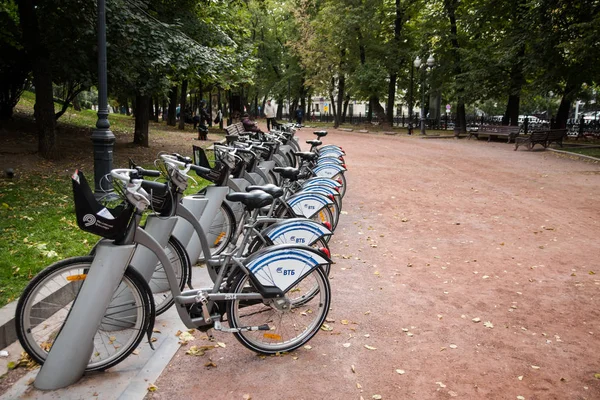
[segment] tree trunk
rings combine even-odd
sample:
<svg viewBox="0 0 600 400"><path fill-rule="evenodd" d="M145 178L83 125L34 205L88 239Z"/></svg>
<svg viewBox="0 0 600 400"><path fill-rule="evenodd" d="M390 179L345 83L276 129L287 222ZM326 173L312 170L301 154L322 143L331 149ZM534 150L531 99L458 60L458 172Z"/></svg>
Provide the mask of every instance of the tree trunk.
<svg viewBox="0 0 600 400"><path fill-rule="evenodd" d="M393 126L394 109L395 101L395 95L397 75L396 73L392 73L390 76L388 88L387 111L386 120L389 125Z"/></svg>
<svg viewBox="0 0 600 400"><path fill-rule="evenodd" d="M336 114L337 115L336 120L338 124L338 127L342 122L343 117L342 119L343 104L345 93L345 74L341 73L338 82L338 88Z"/></svg>
<svg viewBox="0 0 600 400"><path fill-rule="evenodd" d="M464 90L463 83L459 81L462 74L460 51L460 46L458 41L457 24L455 12L458 5L458 0L445 0L444 3L447 14L450 24L451 41L454 66L454 75L457 82L456 86L457 108L457 119L455 125L454 134L457 138L462 133L466 133L466 116L464 100Z"/></svg>
<svg viewBox="0 0 600 400"><path fill-rule="evenodd" d="M75 111L81 111L81 103L79 99L79 95L78 95L74 97L72 104Z"/></svg>
<svg viewBox="0 0 600 400"><path fill-rule="evenodd" d="M187 92L187 88L188 82L185 78L182 82L181 88L180 101L180 115L179 124L178 128L181 130L185 130L185 123Z"/></svg>
<svg viewBox="0 0 600 400"><path fill-rule="evenodd" d="M149 147L149 122L150 96L146 95L143 96L138 94L136 97L135 116L134 143L145 147Z"/></svg>
<svg viewBox="0 0 600 400"><path fill-rule="evenodd" d="M566 87L557 112L554 127L556 129L562 129L566 128L568 118L572 100L573 94L575 93L577 86L569 82L568 82Z"/></svg>
<svg viewBox="0 0 600 400"><path fill-rule="evenodd" d="M167 125L170 126L175 126L176 124L176 118L177 96L178 90L177 86L172 86L169 95L169 103L167 115Z"/></svg>
<svg viewBox="0 0 600 400"><path fill-rule="evenodd" d="M340 123L338 114L336 108L335 99L332 91L330 93L331 111L334 117L334 128L335 128L339 127Z"/></svg>
<svg viewBox="0 0 600 400"><path fill-rule="evenodd" d="M281 120L283 119L283 101L284 101L283 97L280 97L279 99L278 97L277 104L276 119Z"/></svg>
<svg viewBox="0 0 600 400"><path fill-rule="evenodd" d="M53 97L52 76L50 70L49 55L47 50L42 44L37 20L36 9L33 0L23 0L18 2L20 21L23 34L23 43L29 57L33 73L33 82L36 89L36 102L34 108L34 114L39 138L38 149L41 156L48 159L55 159L59 157L59 151L56 138L55 125L55 117Z"/></svg>
<svg viewBox="0 0 600 400"><path fill-rule="evenodd" d="M506 110L502 122L503 125L507 125L518 126L518 120L520 104L520 96L522 87L525 82L525 79L523 73L523 64L525 53L525 46L521 45L517 54L517 59L514 63L511 69L510 80L509 97Z"/></svg>
<svg viewBox="0 0 600 400"><path fill-rule="evenodd" d="M508 101L505 113L502 119L502 125L507 125L518 126L518 119L520 104L520 95L509 95Z"/></svg>
<svg viewBox="0 0 600 400"><path fill-rule="evenodd" d="M150 96L150 100L148 103L148 110L149 120L153 120L155 116L154 115L154 110L152 98Z"/></svg>
<svg viewBox="0 0 600 400"><path fill-rule="evenodd" d="M129 98L125 97L124 104L126 111L126 115L129 116L131 115L130 107L129 104L128 99Z"/></svg>
<svg viewBox="0 0 600 400"><path fill-rule="evenodd" d="M159 112L160 114L159 102L158 95L155 99L154 110L154 121L158 123L159 121Z"/></svg>
<svg viewBox="0 0 600 400"><path fill-rule="evenodd" d="M345 123L346 123L347 110L349 105L350 99L350 95L348 94L347 93L344 101L341 120L343 125Z"/></svg>

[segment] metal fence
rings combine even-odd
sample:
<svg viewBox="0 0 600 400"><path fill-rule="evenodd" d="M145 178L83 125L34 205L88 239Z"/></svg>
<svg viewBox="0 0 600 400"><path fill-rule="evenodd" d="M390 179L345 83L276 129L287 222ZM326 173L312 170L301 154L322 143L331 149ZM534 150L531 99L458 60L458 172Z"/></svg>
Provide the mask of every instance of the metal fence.
<svg viewBox="0 0 600 400"><path fill-rule="evenodd" d="M577 121L573 119L568 120L567 127L569 136L589 137L600 138L600 120L596 119L592 120L585 120L582 118ZM425 126L427 130L453 130L456 123L456 116L452 114L446 114L438 119L425 119ZM496 118L473 115L466 115L467 130L483 125L501 125L501 121ZM372 124L377 125L387 121L379 120L375 115L369 120L365 115L359 114L357 115L347 115L342 123L356 125ZM526 119L520 124L521 128L521 133L526 134L533 129L548 128L554 123L533 123ZM333 115L327 114L311 115L303 120L304 123L316 122L325 123L333 123L334 119ZM393 126L400 128L408 128L411 121L409 115L396 115L393 119ZM418 130L420 126L420 118L419 113L414 113L412 120L413 129ZM287 121L290 117L284 114L283 119Z"/></svg>

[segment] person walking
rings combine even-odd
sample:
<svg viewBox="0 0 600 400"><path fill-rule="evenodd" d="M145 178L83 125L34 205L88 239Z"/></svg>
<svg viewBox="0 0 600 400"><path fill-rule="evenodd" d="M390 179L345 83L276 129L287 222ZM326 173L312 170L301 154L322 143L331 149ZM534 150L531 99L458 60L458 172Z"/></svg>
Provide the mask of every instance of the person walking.
<svg viewBox="0 0 600 400"><path fill-rule="evenodd" d="M266 118L267 122L267 129L269 132L273 126L274 129L275 119L275 108L271 103L271 102L270 98L264 108L264 114Z"/></svg>
<svg viewBox="0 0 600 400"><path fill-rule="evenodd" d="M202 100L200 104L199 111L198 137L196 140L207 140L208 129L208 125L210 122L210 116L206 109L206 101Z"/></svg>
<svg viewBox="0 0 600 400"><path fill-rule="evenodd" d="M295 112L295 115L298 127L301 127L302 125L302 121L304 113L301 107L299 106L298 106Z"/></svg>

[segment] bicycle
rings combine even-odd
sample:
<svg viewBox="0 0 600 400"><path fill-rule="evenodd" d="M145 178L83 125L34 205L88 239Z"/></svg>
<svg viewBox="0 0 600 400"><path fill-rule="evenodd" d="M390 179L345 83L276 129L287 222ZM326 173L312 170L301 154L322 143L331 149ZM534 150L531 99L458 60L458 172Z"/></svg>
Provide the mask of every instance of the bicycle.
<svg viewBox="0 0 600 400"><path fill-rule="evenodd" d="M222 254L217 279L212 287L181 291L169 260L161 247L139 227L142 214L150 202L141 190L142 180L129 178L136 170L112 170L112 176L126 185L124 194L127 204L119 209L107 210L114 218L105 218L105 212L96 201L82 173L77 171L73 179L78 224L82 229L112 239L113 243L101 243L95 255L64 260L53 265L34 278L25 290L18 303L16 319L17 335L24 348L36 362L43 364L52 354L51 350L55 345L59 349L53 360L62 357L67 350L75 348L87 358L85 370L104 370L119 363L135 349L145 333L150 337L154 320L154 305L148 285L135 270L127 265L136 244L140 243L153 250L164 267L180 318L188 328L220 330L233 333L244 346L254 351L269 354L296 349L308 341L317 333L327 314L330 300L330 286L321 266L332 263L324 253L306 246L282 245L264 248L246 258L241 254L249 237L248 228L241 226L244 233L242 243L235 251ZM228 194L229 200L242 202L255 218L259 208L269 204L273 198L264 192L257 192ZM101 286L115 289L90 299L88 295L97 291L93 281L101 276L106 282ZM67 298L56 304L56 293ZM226 314L229 329L221 325ZM44 302L49 299L51 308L44 310ZM157 189L165 184L151 182ZM301 296L310 291L311 296ZM39 311L46 311L45 318Z"/></svg>

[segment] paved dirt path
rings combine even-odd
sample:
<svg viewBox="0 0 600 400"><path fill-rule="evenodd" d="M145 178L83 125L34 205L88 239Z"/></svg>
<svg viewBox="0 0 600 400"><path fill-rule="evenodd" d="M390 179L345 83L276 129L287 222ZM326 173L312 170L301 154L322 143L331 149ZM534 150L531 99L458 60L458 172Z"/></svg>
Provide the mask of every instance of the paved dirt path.
<svg viewBox="0 0 600 400"><path fill-rule="evenodd" d="M600 399L600 380L593 375L600 372L600 331L598 299L600 288L600 211L600 164L564 158L548 151L512 151L512 145L462 140L422 140L415 138L330 131L324 142L342 145L347 153L349 191L344 199L344 213L331 244L334 261L331 278L333 296L328 325L334 330L319 332L306 348L278 357L260 357L246 350L230 334L216 333L217 340L227 345L198 358L184 353L193 344L207 344L198 331L197 340L180 349L156 384L158 390L147 397L155 399L257 399L370 399L379 394L384 399L521 399ZM313 135L305 128L299 134L305 139ZM205 367L210 358L217 367Z"/></svg>

